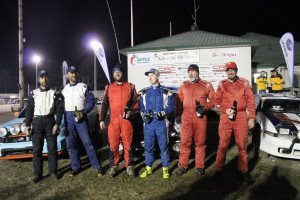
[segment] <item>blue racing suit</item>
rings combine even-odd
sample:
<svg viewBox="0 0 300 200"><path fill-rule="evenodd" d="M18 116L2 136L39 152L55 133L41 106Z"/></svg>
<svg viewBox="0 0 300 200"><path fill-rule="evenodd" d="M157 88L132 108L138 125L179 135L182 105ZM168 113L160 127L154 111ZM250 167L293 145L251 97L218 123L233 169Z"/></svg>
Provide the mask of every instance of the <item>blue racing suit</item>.
<svg viewBox="0 0 300 200"><path fill-rule="evenodd" d="M71 166L74 171L80 168L80 161L78 149L78 144L77 139L80 138L82 142L89 157L91 165L95 170L101 168L101 164L99 162L96 151L93 145L89 135L87 119L87 114L91 111L95 104L94 101L94 96L88 88L87 84L81 83L77 83L75 84L69 84L65 86L62 92L64 96L65 100L65 116L66 138L67 148L71 162ZM75 105L77 108L78 112L84 112L84 117L78 122L75 121Z"/></svg>
<svg viewBox="0 0 300 200"><path fill-rule="evenodd" d="M161 153L161 161L164 168L170 165L169 159L170 161L168 142L168 124L167 115L173 112L175 105L175 101L171 91L163 86L160 85L156 87L151 86L143 89L140 92L141 96L140 101L140 112L143 118L143 116L151 111L153 119L149 124L145 123L144 130L145 159L146 166L152 167L154 160L154 154L155 136L157 137L158 143ZM160 112L160 111L164 112L164 117L158 118L156 117L156 113Z"/></svg>

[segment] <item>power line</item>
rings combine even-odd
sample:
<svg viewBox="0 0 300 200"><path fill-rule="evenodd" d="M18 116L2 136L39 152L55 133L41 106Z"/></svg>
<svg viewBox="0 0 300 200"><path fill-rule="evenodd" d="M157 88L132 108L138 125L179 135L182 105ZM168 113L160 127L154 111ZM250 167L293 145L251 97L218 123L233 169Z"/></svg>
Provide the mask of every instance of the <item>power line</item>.
<svg viewBox="0 0 300 200"><path fill-rule="evenodd" d="M120 55L119 50L117 38L115 29L112 17L111 10L110 12L110 7L108 1L109 0L106 0L109 12L112 24L112 25L114 32L116 42L118 53L119 64L120 63L121 63Z"/></svg>

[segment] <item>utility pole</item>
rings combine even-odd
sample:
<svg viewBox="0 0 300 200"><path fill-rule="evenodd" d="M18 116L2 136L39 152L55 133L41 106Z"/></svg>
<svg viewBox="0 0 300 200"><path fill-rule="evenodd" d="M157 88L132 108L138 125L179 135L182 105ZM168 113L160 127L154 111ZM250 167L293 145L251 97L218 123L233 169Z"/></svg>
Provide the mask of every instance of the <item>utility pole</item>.
<svg viewBox="0 0 300 200"><path fill-rule="evenodd" d="M131 11L131 47L134 46L133 35L133 0L130 1Z"/></svg>
<svg viewBox="0 0 300 200"><path fill-rule="evenodd" d="M97 77L96 62L96 53L94 53L94 96L97 97Z"/></svg>
<svg viewBox="0 0 300 200"><path fill-rule="evenodd" d="M19 90L20 108L22 109L24 106L24 84L23 67L23 10L23 0L19 0L18 3L18 9L19 17L18 15L19 25L19 82L18 86Z"/></svg>

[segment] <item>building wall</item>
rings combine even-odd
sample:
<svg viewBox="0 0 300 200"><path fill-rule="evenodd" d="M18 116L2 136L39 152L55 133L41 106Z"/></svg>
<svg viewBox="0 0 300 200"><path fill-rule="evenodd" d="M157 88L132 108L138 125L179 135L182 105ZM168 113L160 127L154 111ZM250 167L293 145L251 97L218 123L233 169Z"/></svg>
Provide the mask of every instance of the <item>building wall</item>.
<svg viewBox="0 0 300 200"><path fill-rule="evenodd" d="M245 47L217 48L183 50L160 52L153 52L129 54L127 58L128 62L128 81L135 84L137 91L150 85L148 79L145 75L145 72L151 68L155 68L159 70L161 74L160 79L161 84L176 90L182 81L188 80L187 69L190 64L197 64L199 67L200 73L200 78L210 81L216 90L220 80L227 78L225 71L225 64L228 62L236 62L238 66L238 75L249 80L251 84L251 49L250 45Z"/></svg>

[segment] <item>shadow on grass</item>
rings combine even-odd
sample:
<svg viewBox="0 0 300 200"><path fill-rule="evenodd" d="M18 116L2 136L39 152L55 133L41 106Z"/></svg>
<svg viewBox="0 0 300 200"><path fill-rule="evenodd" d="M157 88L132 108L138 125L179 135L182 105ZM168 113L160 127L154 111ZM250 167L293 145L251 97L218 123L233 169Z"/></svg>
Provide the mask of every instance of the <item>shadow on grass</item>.
<svg viewBox="0 0 300 200"><path fill-rule="evenodd" d="M274 167L270 176L266 178L264 182L255 184L253 185L245 183L240 177L239 173L233 168L237 168L238 157L236 157L228 163L225 167L223 171L222 178L222 184L220 188L215 181L213 176L206 175L202 177L197 181L190 185L178 185L175 189L164 194L154 199L169 199L184 200L188 199L190 200L203 198L208 199L220 200L225 199L238 199L261 200L274 200L272 199L281 200L295 200L298 193L296 188L292 186L288 180L284 177L278 175L278 171L277 167Z"/></svg>
<svg viewBox="0 0 300 200"><path fill-rule="evenodd" d="M265 200L269 199L284 200L295 200L297 196L298 193L296 188L292 186L288 180L284 177L278 175L278 169L279 168L275 167L272 170L271 175L262 183L253 188L250 193L249 200L261 200L259 199Z"/></svg>

